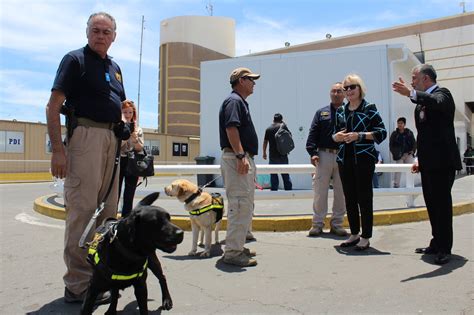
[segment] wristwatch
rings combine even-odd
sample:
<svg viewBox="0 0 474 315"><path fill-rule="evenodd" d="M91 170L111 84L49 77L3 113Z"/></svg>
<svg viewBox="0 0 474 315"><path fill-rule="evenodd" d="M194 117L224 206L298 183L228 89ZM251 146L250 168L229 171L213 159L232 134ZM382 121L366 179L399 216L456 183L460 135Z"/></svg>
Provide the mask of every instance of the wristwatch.
<svg viewBox="0 0 474 315"><path fill-rule="evenodd" d="M362 132L358 133L358 138L357 142L360 142L366 139L366 134Z"/></svg>
<svg viewBox="0 0 474 315"><path fill-rule="evenodd" d="M234 156L238 159L241 160L245 157L245 153L238 153Z"/></svg>

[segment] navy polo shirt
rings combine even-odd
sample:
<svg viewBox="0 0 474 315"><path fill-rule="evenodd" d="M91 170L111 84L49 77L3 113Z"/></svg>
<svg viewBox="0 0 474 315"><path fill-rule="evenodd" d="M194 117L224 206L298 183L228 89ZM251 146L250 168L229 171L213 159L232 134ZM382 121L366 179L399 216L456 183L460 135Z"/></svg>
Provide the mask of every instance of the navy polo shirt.
<svg viewBox="0 0 474 315"><path fill-rule="evenodd" d="M123 85L121 69L109 56L102 58L87 45L80 49L70 52L64 56L59 66L52 89L62 91L66 97L66 106L74 108L76 116L88 118L97 122L112 122L116 123L121 121L121 102L126 99Z"/></svg>
<svg viewBox="0 0 474 315"><path fill-rule="evenodd" d="M254 155L258 155L258 139L251 117L248 104L237 92L233 91L224 101L219 112L219 125L220 145L222 150L224 147L232 148L228 139L226 131L226 128L231 127L237 127L238 131L239 131L240 141L244 151Z"/></svg>

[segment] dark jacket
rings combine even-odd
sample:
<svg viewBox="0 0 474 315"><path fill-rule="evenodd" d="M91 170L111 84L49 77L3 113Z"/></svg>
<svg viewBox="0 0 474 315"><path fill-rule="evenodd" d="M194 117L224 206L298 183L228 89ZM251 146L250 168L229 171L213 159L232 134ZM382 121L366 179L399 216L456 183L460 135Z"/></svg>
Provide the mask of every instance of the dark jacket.
<svg viewBox="0 0 474 315"><path fill-rule="evenodd" d="M436 87L431 93L416 91L417 97L416 101L411 101L417 104L415 111L415 121L418 133L417 135L418 159L420 171L427 170L443 169L444 168L458 170L462 169L460 154L456 141L454 126L455 104L449 89Z"/></svg>
<svg viewBox="0 0 474 315"><path fill-rule="evenodd" d="M378 159L374 143L380 144L387 136L387 133L384 124L375 104L369 103L364 99L359 107L354 111L350 111L349 108L350 103L343 105L337 109L336 116L335 134L345 128L347 132L370 132L373 134L374 140L370 140L366 139L360 142L355 141L346 145L353 145L355 156L354 156L356 165L360 161L367 161L374 164ZM337 158L337 162L343 164L344 161L346 143L339 143L339 149Z"/></svg>
<svg viewBox="0 0 474 315"><path fill-rule="evenodd" d="M332 136L334 132L335 120L336 114L336 110L332 105L327 105L316 112L312 121L307 140L306 145L306 149L310 156L318 155L318 149L321 148L333 149L337 149L339 145L333 141Z"/></svg>
<svg viewBox="0 0 474 315"><path fill-rule="evenodd" d="M409 128L405 128L403 133L399 132L398 128L392 132L389 142L390 151L392 154L394 160L400 160L404 153L409 153L414 154L416 150L416 143L415 138L413 133Z"/></svg>

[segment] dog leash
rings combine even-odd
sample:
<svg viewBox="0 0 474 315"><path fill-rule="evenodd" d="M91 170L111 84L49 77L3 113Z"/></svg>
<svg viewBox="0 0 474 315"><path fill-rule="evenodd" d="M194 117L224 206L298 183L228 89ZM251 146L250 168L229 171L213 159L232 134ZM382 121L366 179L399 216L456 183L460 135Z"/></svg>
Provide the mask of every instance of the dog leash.
<svg viewBox="0 0 474 315"><path fill-rule="evenodd" d="M223 175L220 175L218 176L204 185L202 186L198 186L198 190L185 200L184 203L187 204L194 200L196 198L202 193L203 189L222 176Z"/></svg>
<svg viewBox="0 0 474 315"><path fill-rule="evenodd" d="M99 206L95 211L92 217L86 227L79 241L79 248L86 248L87 246L86 239L90 232L96 221L98 216L100 215L103 210L105 206L105 202L107 199L112 189L113 185L120 159L120 151L121 147L120 145L121 141L117 137L117 146L114 165L112 177L107 192Z"/></svg>
<svg viewBox="0 0 474 315"><path fill-rule="evenodd" d="M215 181L221 177L223 176L221 175L220 175L216 177L215 178L204 185L203 186L199 186L199 188L201 191L206 187L208 186Z"/></svg>

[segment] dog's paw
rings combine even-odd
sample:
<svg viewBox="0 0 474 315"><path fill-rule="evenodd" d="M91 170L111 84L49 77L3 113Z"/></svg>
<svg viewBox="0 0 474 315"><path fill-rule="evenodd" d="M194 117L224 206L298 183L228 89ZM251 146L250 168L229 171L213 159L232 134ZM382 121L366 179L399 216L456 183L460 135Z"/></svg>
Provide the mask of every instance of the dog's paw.
<svg viewBox="0 0 474 315"><path fill-rule="evenodd" d="M162 303L162 309L165 310L171 310L173 306L173 303L171 298L163 298Z"/></svg>
<svg viewBox="0 0 474 315"><path fill-rule="evenodd" d="M189 256L196 256L197 255L197 251L195 250L193 250L189 252L188 255Z"/></svg>
<svg viewBox="0 0 474 315"><path fill-rule="evenodd" d="M201 242L201 241L196 244L200 247L204 247L204 242Z"/></svg>
<svg viewBox="0 0 474 315"><path fill-rule="evenodd" d="M203 251L200 255L200 257L205 258L211 257L210 256L210 251Z"/></svg>

